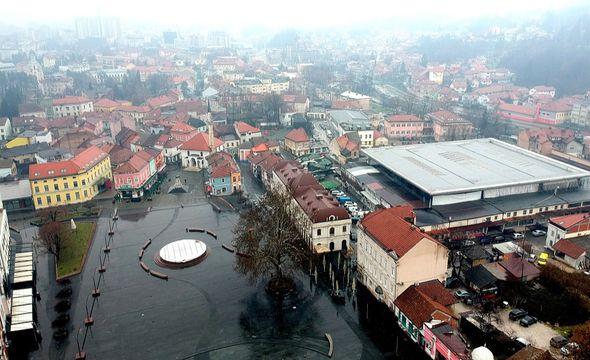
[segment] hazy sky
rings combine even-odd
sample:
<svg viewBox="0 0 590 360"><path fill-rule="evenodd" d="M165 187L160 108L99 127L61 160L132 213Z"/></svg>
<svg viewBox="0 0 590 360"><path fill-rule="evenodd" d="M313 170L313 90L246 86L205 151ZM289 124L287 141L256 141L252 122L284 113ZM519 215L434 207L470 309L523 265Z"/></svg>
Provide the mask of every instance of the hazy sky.
<svg viewBox="0 0 590 360"><path fill-rule="evenodd" d="M218 1L200 0L2 0L0 22L15 24L66 22L76 17L101 15L121 17L123 23L142 21L157 22L167 25L183 25L196 24L208 26L238 27L256 25L275 27L309 27L341 25L393 18L415 18L436 16L442 20L457 19L483 15L509 15L526 12L529 14L545 10L562 8L573 3L586 3L590 4L590 0L448 0L270 0L224 0Z"/></svg>

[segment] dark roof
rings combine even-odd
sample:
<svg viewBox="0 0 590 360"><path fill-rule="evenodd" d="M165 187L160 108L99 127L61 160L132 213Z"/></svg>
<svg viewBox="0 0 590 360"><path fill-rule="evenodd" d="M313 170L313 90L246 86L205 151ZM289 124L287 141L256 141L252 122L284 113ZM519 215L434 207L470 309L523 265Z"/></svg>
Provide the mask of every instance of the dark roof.
<svg viewBox="0 0 590 360"><path fill-rule="evenodd" d="M21 146L8 149L4 149L1 156L4 158L11 158L24 155L37 153L40 151L46 150L50 148L49 144L43 142L41 143L37 143L24 146Z"/></svg>
<svg viewBox="0 0 590 360"><path fill-rule="evenodd" d="M482 289L486 287L495 283L496 279L484 266L478 265L467 270L465 274L465 279L470 283L474 284L477 288Z"/></svg>
<svg viewBox="0 0 590 360"><path fill-rule="evenodd" d="M553 248L557 251L562 253L574 259L577 259L584 254L586 250L582 247L566 239L562 239L553 245Z"/></svg>
<svg viewBox="0 0 590 360"><path fill-rule="evenodd" d="M523 259L519 258L509 258L511 259L504 260L499 263L500 266L506 270L506 272L514 278L518 279L522 277L538 276L540 274L540 270L536 267L527 261Z"/></svg>
<svg viewBox="0 0 590 360"><path fill-rule="evenodd" d="M469 259L473 261L473 260L477 260L488 259L490 255L483 246L479 245L477 245L469 248L464 251L463 252L464 256Z"/></svg>
<svg viewBox="0 0 590 360"><path fill-rule="evenodd" d="M437 339L443 343L447 348L456 354L460 356L461 359L467 359L468 357L467 353L468 353L466 345L458 334L457 330L452 327L448 324L443 323L443 324L433 326L431 330L436 335Z"/></svg>
<svg viewBox="0 0 590 360"><path fill-rule="evenodd" d="M508 358L507 360L551 360L555 359L548 350L544 350L536 348L532 346L528 346L523 348Z"/></svg>

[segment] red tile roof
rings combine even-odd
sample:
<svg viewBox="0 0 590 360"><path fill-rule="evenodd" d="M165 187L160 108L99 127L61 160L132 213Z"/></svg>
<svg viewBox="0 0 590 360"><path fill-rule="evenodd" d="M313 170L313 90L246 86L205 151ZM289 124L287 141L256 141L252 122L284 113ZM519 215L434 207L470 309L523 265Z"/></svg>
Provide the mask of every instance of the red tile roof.
<svg viewBox="0 0 590 360"><path fill-rule="evenodd" d="M65 97L60 99L56 99L52 102L54 106L68 105L75 104L81 104L89 102L91 102L91 100L86 97L82 96L67 96Z"/></svg>
<svg viewBox="0 0 590 360"><path fill-rule="evenodd" d="M361 223L363 229L367 233L384 248L389 251L393 251L400 257L402 257L423 239L439 243L415 226L407 222L388 209L380 209L364 217Z"/></svg>
<svg viewBox="0 0 590 360"><path fill-rule="evenodd" d="M197 134L193 137L187 141L182 144L179 148L182 150L206 151L210 151L209 141L207 133L203 132ZM215 142L214 148L216 149L224 144L219 138L214 138Z"/></svg>
<svg viewBox="0 0 590 360"><path fill-rule="evenodd" d="M288 139L294 142L305 142L309 141L309 137L308 136L303 128L298 128L292 130L288 133L285 135L285 139Z"/></svg>
<svg viewBox="0 0 590 360"><path fill-rule="evenodd" d="M248 132L253 133L259 132L262 131L258 128L250 125L250 124L243 122L239 121L234 124L236 130L241 134L248 133Z"/></svg>
<svg viewBox="0 0 590 360"><path fill-rule="evenodd" d="M171 127L170 132L187 133L197 131L197 129L190 125L186 123L182 122L177 122Z"/></svg>
<svg viewBox="0 0 590 360"><path fill-rule="evenodd" d="M401 115L393 115L388 117L386 121L391 122L420 122L424 121L422 120L416 116L411 114L405 114Z"/></svg>
<svg viewBox="0 0 590 360"><path fill-rule="evenodd" d="M499 265L506 270L506 272L510 275L515 279L519 279L522 277L535 277L540 274L540 270L536 267L524 259L517 257L513 257L506 260L499 262Z"/></svg>
<svg viewBox="0 0 590 360"><path fill-rule="evenodd" d="M100 107L113 108L119 106L120 104L119 102L106 98L102 98L95 101L94 102L94 107Z"/></svg>
<svg viewBox="0 0 590 360"><path fill-rule="evenodd" d="M405 290L402 294L398 296L394 302L395 306L417 327L421 329L424 323L430 321L434 318L440 320L447 320L449 323L452 319L452 311L440 303L431 298L422 291L419 290L421 286L412 285Z"/></svg>
<svg viewBox="0 0 590 360"><path fill-rule="evenodd" d="M78 154L71 159L65 161L51 162L40 164L32 164L29 168L29 178L33 180L40 179L67 176L77 174L82 171L86 171L108 156L103 150L95 146L91 146Z"/></svg>
<svg viewBox="0 0 590 360"><path fill-rule="evenodd" d="M553 245L554 249L574 259L577 259L585 253L586 251L584 248L566 239L562 239Z"/></svg>
<svg viewBox="0 0 590 360"><path fill-rule="evenodd" d="M550 220L551 223L565 230L566 230L579 223L585 220L590 219L590 213L579 213L575 214L567 215L555 217L551 217Z"/></svg>

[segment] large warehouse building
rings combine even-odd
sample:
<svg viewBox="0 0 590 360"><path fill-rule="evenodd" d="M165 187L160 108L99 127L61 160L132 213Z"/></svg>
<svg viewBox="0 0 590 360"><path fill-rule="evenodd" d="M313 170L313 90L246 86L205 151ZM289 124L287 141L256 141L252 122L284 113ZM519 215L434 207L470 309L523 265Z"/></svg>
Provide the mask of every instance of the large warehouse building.
<svg viewBox="0 0 590 360"><path fill-rule="evenodd" d="M413 202L416 215L416 224L424 230L434 233L450 228L477 233L485 232L492 227L520 227L543 221L549 216L586 210L590 207L590 172L494 139L474 139L469 140L366 149L362 150L369 159L369 163L390 181L390 189L406 193L417 200Z"/></svg>
<svg viewBox="0 0 590 360"><path fill-rule="evenodd" d="M546 191L579 189L587 187L590 173L578 168L494 139L475 139L469 140L367 149L363 151L373 162L381 166L394 180L407 187L431 206L452 204L470 201Z"/></svg>

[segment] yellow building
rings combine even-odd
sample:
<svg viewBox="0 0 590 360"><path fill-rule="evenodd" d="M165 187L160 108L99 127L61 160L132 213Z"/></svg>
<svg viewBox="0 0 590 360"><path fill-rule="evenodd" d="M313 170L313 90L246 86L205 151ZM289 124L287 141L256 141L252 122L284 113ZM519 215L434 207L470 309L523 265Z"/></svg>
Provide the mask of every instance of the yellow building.
<svg viewBox="0 0 590 360"><path fill-rule="evenodd" d="M31 138L27 137L17 137L13 139L6 143L5 147L8 148L12 148L16 147L29 145L30 143Z"/></svg>
<svg viewBox="0 0 590 360"><path fill-rule="evenodd" d="M69 160L29 165L29 180L34 204L36 209L41 209L55 206L68 205L80 203L93 199L112 177L110 160L109 155L96 146L92 146Z"/></svg>

